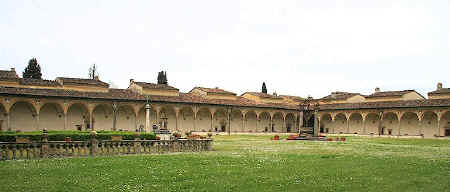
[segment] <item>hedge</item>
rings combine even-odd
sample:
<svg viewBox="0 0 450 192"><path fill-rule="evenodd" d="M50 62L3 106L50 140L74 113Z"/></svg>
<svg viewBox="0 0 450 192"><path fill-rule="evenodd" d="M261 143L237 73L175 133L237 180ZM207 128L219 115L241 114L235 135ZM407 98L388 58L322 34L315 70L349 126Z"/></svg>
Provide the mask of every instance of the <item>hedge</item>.
<svg viewBox="0 0 450 192"><path fill-rule="evenodd" d="M66 137L70 137L74 141L86 141L91 139L91 133L88 131L48 131L48 141L64 141ZM42 131L24 132L16 132L6 131L4 132L0 132L0 142L15 142L17 137L25 137L30 139L30 141L42 141ZM136 132L111 131L98 131L96 137L99 140L111 140L111 136L122 136L122 140L133 140L138 137ZM147 133L143 132L139 134L139 138L145 140L152 140L156 139L156 135L153 133Z"/></svg>

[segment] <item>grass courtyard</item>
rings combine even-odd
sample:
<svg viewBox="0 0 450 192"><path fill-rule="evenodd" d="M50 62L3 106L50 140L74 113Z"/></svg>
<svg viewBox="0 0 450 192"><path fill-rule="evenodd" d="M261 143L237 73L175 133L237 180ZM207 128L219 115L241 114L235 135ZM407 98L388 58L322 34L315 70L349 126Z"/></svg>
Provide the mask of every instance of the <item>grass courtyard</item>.
<svg viewBox="0 0 450 192"><path fill-rule="evenodd" d="M199 153L182 153L155 155L77 158L13 161L0 161L0 191L168 191L450 191L450 140L403 139L347 137L347 142L270 141L268 136L242 136L214 136L214 151Z"/></svg>

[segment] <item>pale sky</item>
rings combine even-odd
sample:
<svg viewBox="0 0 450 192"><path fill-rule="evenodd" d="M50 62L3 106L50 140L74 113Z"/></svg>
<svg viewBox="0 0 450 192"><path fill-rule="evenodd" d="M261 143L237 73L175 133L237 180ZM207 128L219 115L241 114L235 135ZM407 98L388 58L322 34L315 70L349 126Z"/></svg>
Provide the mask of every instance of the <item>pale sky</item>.
<svg viewBox="0 0 450 192"><path fill-rule="evenodd" d="M7 70L14 66L20 77L30 58L36 57L42 68L43 78L53 79L59 76L87 78L89 65L98 64L101 81L112 81L121 88L127 88L130 78L155 83L158 71L167 70L169 84L186 93L195 86L218 87L240 94L246 91L260 91L262 82L266 82L268 91L289 95L322 97L333 91L345 91L369 94L378 86L382 91L393 90L415 89L425 96L427 92L435 90L437 82L442 82L445 87L450 87L450 0L355 0L351 1L311 0L270 0L189 0L143 1L83 0L71 1L37 0L33 1L1 0L0 5L0 69Z"/></svg>

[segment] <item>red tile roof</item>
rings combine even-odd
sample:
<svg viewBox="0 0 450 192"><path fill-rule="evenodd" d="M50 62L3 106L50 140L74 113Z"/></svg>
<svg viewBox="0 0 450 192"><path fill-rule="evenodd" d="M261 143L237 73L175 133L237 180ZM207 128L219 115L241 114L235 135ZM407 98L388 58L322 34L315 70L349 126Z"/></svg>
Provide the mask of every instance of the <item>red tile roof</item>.
<svg viewBox="0 0 450 192"><path fill-rule="evenodd" d="M63 85L76 85L95 86L108 88L109 86L109 84L101 81L100 80L92 79L74 78L61 77L57 77L56 80L57 81L61 83Z"/></svg>
<svg viewBox="0 0 450 192"><path fill-rule="evenodd" d="M345 100L349 98L357 95L361 95L360 93L356 93L340 92L332 92L331 94L322 98L318 99L319 100Z"/></svg>
<svg viewBox="0 0 450 192"><path fill-rule="evenodd" d="M450 88L441 88L441 89L433 91L428 93L429 96L432 95L446 94L450 94Z"/></svg>
<svg viewBox="0 0 450 192"><path fill-rule="evenodd" d="M198 89L207 93L223 94L230 95L235 95L237 94L229 91L226 91L222 89L216 88L211 88L197 87L192 88L194 89Z"/></svg>
<svg viewBox="0 0 450 192"><path fill-rule="evenodd" d="M242 95L248 94L260 97L261 98L265 98L278 99L282 99L282 97L280 96L268 94L260 92L246 92L243 94Z"/></svg>
<svg viewBox="0 0 450 192"><path fill-rule="evenodd" d="M165 84L158 84L143 82L133 82L136 84L144 88L149 89L160 89L173 90L178 90L176 91L180 90L176 88Z"/></svg>
<svg viewBox="0 0 450 192"><path fill-rule="evenodd" d="M414 90L405 90L401 91L388 91L380 92L376 92L370 95L364 97L366 97L366 98L383 97L400 97L408 93L415 92L417 92Z"/></svg>
<svg viewBox="0 0 450 192"><path fill-rule="evenodd" d="M51 97L66 97L71 98L94 99L119 100L128 101L146 101L146 97L127 89L109 89L109 92L83 92L70 90L58 89L39 89L25 88L3 87L0 86L0 95L34 96ZM152 95L148 98L153 102L187 103L204 104L237 106L256 107L287 109L291 109L295 110L298 109L298 105L279 104L260 104L242 97L237 97L237 100L215 99L208 99L197 95L186 93L180 93L180 96L156 96Z"/></svg>
<svg viewBox="0 0 450 192"><path fill-rule="evenodd" d="M15 71L11 70L12 71L0 70L0 79L5 79L3 80L10 79L14 79L18 78L18 76Z"/></svg>

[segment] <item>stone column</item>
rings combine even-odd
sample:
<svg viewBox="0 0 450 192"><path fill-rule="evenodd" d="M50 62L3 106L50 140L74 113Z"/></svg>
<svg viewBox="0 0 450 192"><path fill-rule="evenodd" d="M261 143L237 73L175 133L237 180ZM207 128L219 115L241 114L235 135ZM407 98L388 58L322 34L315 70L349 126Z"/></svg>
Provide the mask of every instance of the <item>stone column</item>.
<svg viewBox="0 0 450 192"><path fill-rule="evenodd" d="M117 124L116 126L117 122L117 119L118 107L116 103L114 103L112 104L113 112L113 128L112 128L115 132L116 130L116 128Z"/></svg>
<svg viewBox="0 0 450 192"><path fill-rule="evenodd" d="M36 119L37 129L39 132L40 128L40 117L39 113L36 113Z"/></svg>
<svg viewBox="0 0 450 192"><path fill-rule="evenodd" d="M89 119L90 117L89 123L90 121L90 126L91 130L96 130L94 129L93 120L93 113L91 110L89 113Z"/></svg>
<svg viewBox="0 0 450 192"><path fill-rule="evenodd" d="M214 120L214 116L211 112L210 116L211 114L211 130L214 132L215 131L213 125L213 120L214 122L213 118Z"/></svg>
<svg viewBox="0 0 450 192"><path fill-rule="evenodd" d="M383 111L379 112L379 116L378 129L378 135L381 135L382 126L383 116L383 112L381 112Z"/></svg>
<svg viewBox="0 0 450 192"><path fill-rule="evenodd" d="M10 113L7 113L7 127L8 131L11 131L11 127L10 118Z"/></svg>
<svg viewBox="0 0 450 192"><path fill-rule="evenodd" d="M68 125L67 118L67 113L68 112L64 113L64 130L66 130L68 126L67 123Z"/></svg>
<svg viewBox="0 0 450 192"><path fill-rule="evenodd" d="M201 130L197 130L196 124L197 116L195 112L193 115L193 128L195 131L199 131Z"/></svg>
<svg viewBox="0 0 450 192"><path fill-rule="evenodd" d="M231 133L231 119L232 109L230 108L229 107L227 111L228 119L228 135L232 134Z"/></svg>
<svg viewBox="0 0 450 192"><path fill-rule="evenodd" d="M401 132L400 133L401 125L401 118L399 118L398 121L398 136L400 136Z"/></svg>
<svg viewBox="0 0 450 192"><path fill-rule="evenodd" d="M286 120L284 117L283 121L282 132L284 131L287 132Z"/></svg>
<svg viewBox="0 0 450 192"><path fill-rule="evenodd" d="M318 136L319 129L320 129L318 114L318 110L314 110L314 128L313 132L314 136Z"/></svg>
<svg viewBox="0 0 450 192"><path fill-rule="evenodd" d="M135 114L135 121L134 122L135 126L135 130L138 130L138 124L137 126L138 122L137 124L138 118L138 116L135 112L134 116Z"/></svg>
<svg viewBox="0 0 450 192"><path fill-rule="evenodd" d="M150 104L147 103L145 106L146 114L146 121L145 128L145 132L149 130L150 130L150 107L151 109Z"/></svg>
<svg viewBox="0 0 450 192"><path fill-rule="evenodd" d="M243 116L242 121L242 131L245 132L246 131L245 124L245 119Z"/></svg>
<svg viewBox="0 0 450 192"><path fill-rule="evenodd" d="M301 130L301 129L303 126L304 113L305 112L301 111L299 116L298 129L299 134Z"/></svg>

